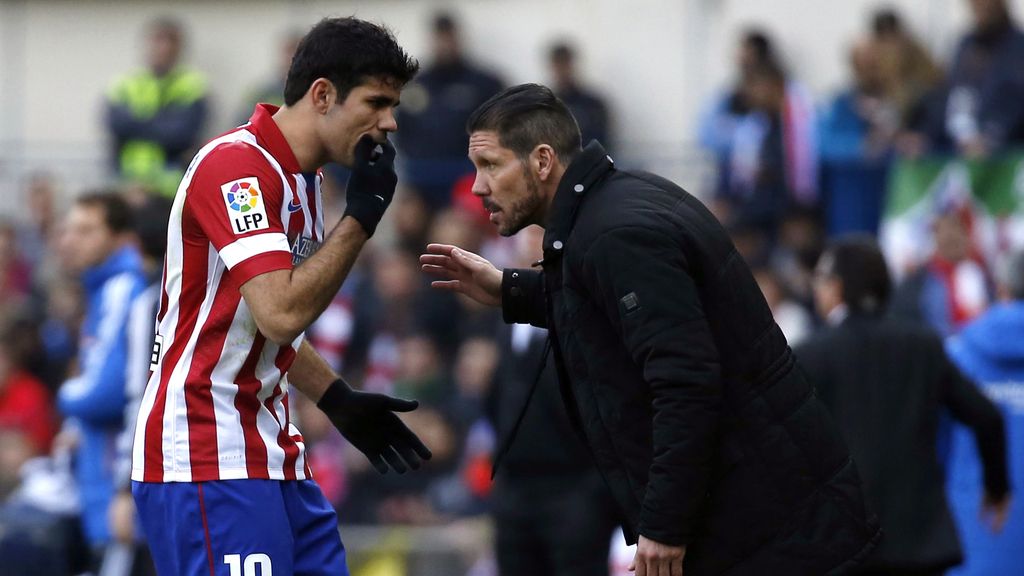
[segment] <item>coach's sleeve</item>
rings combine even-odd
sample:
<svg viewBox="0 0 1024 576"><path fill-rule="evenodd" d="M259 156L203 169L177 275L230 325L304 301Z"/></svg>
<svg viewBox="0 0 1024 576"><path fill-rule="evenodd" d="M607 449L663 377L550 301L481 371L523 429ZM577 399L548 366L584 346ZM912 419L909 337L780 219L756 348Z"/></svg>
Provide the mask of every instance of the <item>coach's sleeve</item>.
<svg viewBox="0 0 1024 576"><path fill-rule="evenodd" d="M655 230L638 227L621 227L604 233L589 246L582 262L582 280L639 367L649 388L653 415L653 457L638 528L641 535L667 545L684 545L693 538L699 509L707 491L716 443L716 432L722 394L718 356L695 283L687 271L687 264L679 246L673 239Z"/></svg>
<svg viewBox="0 0 1024 576"><path fill-rule="evenodd" d="M256 148L244 143L237 142L222 145L211 152L199 165L187 190L182 225L183 235L187 243L191 232L210 240L236 284L240 286L253 277L270 271L292 268L291 252L281 219L281 211L284 195L281 177Z"/></svg>
<svg viewBox="0 0 1024 576"><path fill-rule="evenodd" d="M501 289L503 318L506 323L527 323L542 328L547 328L547 316L543 272L527 269L510 269L504 269Z"/></svg>

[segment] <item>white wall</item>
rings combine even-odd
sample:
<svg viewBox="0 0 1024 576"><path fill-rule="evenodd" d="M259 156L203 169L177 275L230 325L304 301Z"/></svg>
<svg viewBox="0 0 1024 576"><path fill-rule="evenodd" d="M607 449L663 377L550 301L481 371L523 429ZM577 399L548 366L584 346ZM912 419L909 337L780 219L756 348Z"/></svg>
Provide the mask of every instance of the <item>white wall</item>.
<svg viewBox="0 0 1024 576"><path fill-rule="evenodd" d="M461 17L467 47L477 60L499 71L508 82L545 81L544 52L551 39L565 35L579 44L585 77L609 97L616 115L618 132L632 155L667 160L686 157L700 103L730 78L736 35L749 24L761 25L776 37L791 68L823 100L846 80L845 49L866 23L868 13L882 3L872 0L437 0L291 1L182 0L175 2L111 0L0 0L0 186L30 168L44 166L75 173L83 183L103 177L95 161L106 153L99 113L102 94L114 76L141 64L142 26L155 15L171 14L186 22L190 33L187 60L210 76L215 113L207 131L212 134L234 124L245 89L272 72L278 39L286 30L306 27L322 16L352 14L389 24L403 45L426 62L429 18L437 8L450 7ZM967 22L966 0L884 0L901 11L925 41L944 57ZM1012 0L1018 14L1024 14L1024 0Z"/></svg>

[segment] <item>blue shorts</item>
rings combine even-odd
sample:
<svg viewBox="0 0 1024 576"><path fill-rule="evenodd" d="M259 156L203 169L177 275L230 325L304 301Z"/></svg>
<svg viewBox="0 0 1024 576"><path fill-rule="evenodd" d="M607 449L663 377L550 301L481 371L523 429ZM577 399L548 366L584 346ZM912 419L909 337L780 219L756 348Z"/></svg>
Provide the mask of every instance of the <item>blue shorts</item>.
<svg viewBox="0 0 1024 576"><path fill-rule="evenodd" d="M336 514L313 480L292 481L243 479L192 483L151 483L133 482L132 490L145 536L160 576L348 576L344 548L340 538Z"/></svg>

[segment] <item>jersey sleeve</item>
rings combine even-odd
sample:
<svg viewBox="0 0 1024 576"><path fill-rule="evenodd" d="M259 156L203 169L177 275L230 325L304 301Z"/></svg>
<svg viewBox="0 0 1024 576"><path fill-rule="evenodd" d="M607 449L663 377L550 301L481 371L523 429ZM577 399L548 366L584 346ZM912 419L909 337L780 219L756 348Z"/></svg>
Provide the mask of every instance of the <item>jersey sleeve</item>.
<svg viewBox="0 0 1024 576"><path fill-rule="evenodd" d="M281 177L259 150L241 141L222 145L215 149L198 166L188 189L185 202L185 210L200 234L208 239L229 271L229 275L239 286L255 276L272 271L292 268L291 252L280 215L284 196Z"/></svg>

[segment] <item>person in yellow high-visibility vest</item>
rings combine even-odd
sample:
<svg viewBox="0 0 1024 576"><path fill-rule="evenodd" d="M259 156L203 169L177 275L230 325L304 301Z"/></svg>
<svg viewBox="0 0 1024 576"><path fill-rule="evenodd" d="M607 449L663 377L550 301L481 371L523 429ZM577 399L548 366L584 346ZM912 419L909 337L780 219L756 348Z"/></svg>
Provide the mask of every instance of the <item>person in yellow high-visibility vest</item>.
<svg viewBox="0 0 1024 576"><path fill-rule="evenodd" d="M172 196L184 171L188 156L197 143L207 111L207 82L200 72L178 64L185 34L177 21L162 17L149 25L147 39L147 68L116 79L107 96L106 123L112 137L115 170L123 179L143 184L165 195Z"/></svg>

